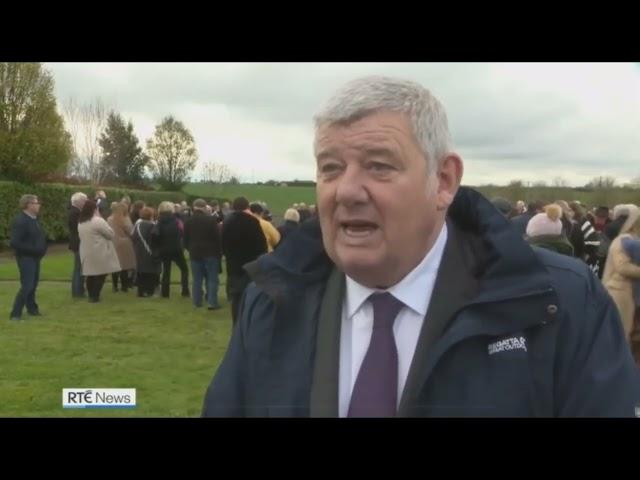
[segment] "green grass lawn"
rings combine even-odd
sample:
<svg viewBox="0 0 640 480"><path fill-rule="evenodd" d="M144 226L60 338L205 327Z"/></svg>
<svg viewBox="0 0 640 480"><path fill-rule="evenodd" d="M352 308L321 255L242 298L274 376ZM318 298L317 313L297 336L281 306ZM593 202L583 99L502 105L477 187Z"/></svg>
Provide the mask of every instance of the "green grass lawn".
<svg viewBox="0 0 640 480"><path fill-rule="evenodd" d="M201 196L206 199L210 197L225 198L233 199L238 196L245 196L251 201L263 201L267 203L270 210L274 216L279 219L283 217L285 210L295 203L303 202L309 205L316 203L315 187L279 187L259 185L220 185L188 184L183 190L190 195Z"/></svg>
<svg viewBox="0 0 640 480"><path fill-rule="evenodd" d="M222 285L218 293L224 308L217 311L194 308L190 299L181 298L175 267L173 272L171 298L137 298L134 292L113 293L109 282L104 286L101 303L91 305L85 300L72 300L68 280L72 265L71 253L52 253L43 259L41 280L37 293L37 300L44 316L34 318L23 315L23 321L13 322L8 319L13 300L19 286L15 262L4 259L0 266L0 304L3 316L0 321L0 417L28 416L49 417L125 416L130 417L173 417L196 416L200 414L205 391L227 347L231 328L230 312ZM74 410L61 408L62 388L137 388L137 405L136 409L94 410Z"/></svg>

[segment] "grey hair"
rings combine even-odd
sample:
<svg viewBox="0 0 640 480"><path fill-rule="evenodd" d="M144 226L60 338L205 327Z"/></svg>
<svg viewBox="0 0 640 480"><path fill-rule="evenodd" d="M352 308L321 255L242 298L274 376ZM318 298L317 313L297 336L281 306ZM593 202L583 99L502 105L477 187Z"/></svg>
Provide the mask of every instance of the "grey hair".
<svg viewBox="0 0 640 480"><path fill-rule="evenodd" d="M27 207L29 203L37 201L37 196L32 194L24 194L26 195L22 195L19 201L19 206L21 210L25 210Z"/></svg>
<svg viewBox="0 0 640 480"><path fill-rule="evenodd" d="M76 207L80 208L80 203L86 201L88 197L85 193L81 192L75 192L71 197L71 204Z"/></svg>
<svg viewBox="0 0 640 480"><path fill-rule="evenodd" d="M314 116L316 130L323 125L338 123L348 123L380 111L404 112L409 118L417 141L427 160L427 165L430 173L435 171L445 156L453 147L445 109L438 99L427 89L417 83L405 80L381 76L368 76L348 82L330 98L321 111Z"/></svg>
<svg viewBox="0 0 640 480"><path fill-rule="evenodd" d="M300 219L300 215L298 211L292 208L288 209L287 209L284 215L284 220L295 221L293 222L299 223Z"/></svg>
<svg viewBox="0 0 640 480"><path fill-rule="evenodd" d="M168 201L165 201L161 202L158 208L158 213L163 213L168 212L175 213L175 206L173 202Z"/></svg>

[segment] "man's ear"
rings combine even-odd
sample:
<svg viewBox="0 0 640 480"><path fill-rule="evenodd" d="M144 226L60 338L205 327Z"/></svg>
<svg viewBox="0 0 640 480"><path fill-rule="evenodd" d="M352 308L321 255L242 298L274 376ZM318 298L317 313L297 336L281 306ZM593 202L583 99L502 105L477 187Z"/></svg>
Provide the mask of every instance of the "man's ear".
<svg viewBox="0 0 640 480"><path fill-rule="evenodd" d="M441 163L437 173L437 203L436 205L438 210L445 210L451 205L460 185L464 168L462 159L455 153L448 153Z"/></svg>

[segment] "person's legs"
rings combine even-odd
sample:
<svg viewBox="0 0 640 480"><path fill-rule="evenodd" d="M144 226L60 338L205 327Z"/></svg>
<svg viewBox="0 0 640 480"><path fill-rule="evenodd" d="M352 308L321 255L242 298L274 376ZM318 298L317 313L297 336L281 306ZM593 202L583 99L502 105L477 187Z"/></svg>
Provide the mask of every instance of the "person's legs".
<svg viewBox="0 0 640 480"><path fill-rule="evenodd" d="M176 264L180 270L181 274L181 284L182 296L186 297L190 296L189 289L189 272L184 255L184 253L181 249L178 254L175 256L174 260Z"/></svg>
<svg viewBox="0 0 640 480"><path fill-rule="evenodd" d="M122 292L128 292L129 284L129 273L127 270L123 270L119 272L121 287Z"/></svg>
<svg viewBox="0 0 640 480"><path fill-rule="evenodd" d="M148 274L137 272L136 277L137 296L140 297L144 297L146 292L146 288L147 286L145 280L145 276Z"/></svg>
<svg viewBox="0 0 640 480"><path fill-rule="evenodd" d="M96 276L92 275L86 277L86 281L87 285L86 284L89 301L90 303L94 303L98 301L97 295L96 292Z"/></svg>
<svg viewBox="0 0 640 480"><path fill-rule="evenodd" d="M111 274L112 286L113 292L118 292L118 284L119 272L115 272Z"/></svg>
<svg viewBox="0 0 640 480"><path fill-rule="evenodd" d="M151 296L155 294L157 287L159 283L159 274L155 273L151 273L153 274L148 274L148 292L149 296Z"/></svg>
<svg viewBox="0 0 640 480"><path fill-rule="evenodd" d="M72 297L76 298L85 297L84 279L82 275L81 266L81 262L79 252L74 252L74 267L72 277Z"/></svg>
<svg viewBox="0 0 640 480"><path fill-rule="evenodd" d="M39 315L39 308L35 300L37 287L38 285L40 273L40 265L41 259L33 259L33 272L34 270L32 289L27 293L26 298L26 308L28 313L32 315Z"/></svg>
<svg viewBox="0 0 640 480"><path fill-rule="evenodd" d="M218 295L219 279L218 281L219 259L215 257L207 258L205 264L206 268L207 288L207 299L209 306L215 308L219 307Z"/></svg>
<svg viewBox="0 0 640 480"><path fill-rule="evenodd" d="M33 285L35 282L35 268L33 258L18 256L16 260L20 275L20 288L16 295L11 313L11 318L20 318L26 302L26 298L29 292L33 289Z"/></svg>
<svg viewBox="0 0 640 480"><path fill-rule="evenodd" d="M161 296L167 298L168 298L170 294L171 269L171 262L172 264L171 258L162 258L162 275Z"/></svg>
<svg viewBox="0 0 640 480"><path fill-rule="evenodd" d="M205 267L205 260L191 260L192 284L192 297L193 303L195 307L202 307L202 286L203 278Z"/></svg>
<svg viewBox="0 0 640 480"><path fill-rule="evenodd" d="M107 277L107 274L102 274L104 275L100 275L96 276L95 285L96 299L98 302L100 298L100 294L104 284Z"/></svg>

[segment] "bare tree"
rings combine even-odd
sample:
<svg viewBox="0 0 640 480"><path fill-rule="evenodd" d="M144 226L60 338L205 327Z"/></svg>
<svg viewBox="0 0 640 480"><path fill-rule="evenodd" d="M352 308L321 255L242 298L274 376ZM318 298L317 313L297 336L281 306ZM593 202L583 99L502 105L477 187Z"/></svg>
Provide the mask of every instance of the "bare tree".
<svg viewBox="0 0 640 480"><path fill-rule="evenodd" d="M616 182L614 177L607 176L600 176L592 179L585 187L596 189L609 189L614 187Z"/></svg>
<svg viewBox="0 0 640 480"><path fill-rule="evenodd" d="M102 154L99 142L100 137L106 126L108 115L110 110L99 97L84 104L80 104L73 98L68 98L63 104L63 116L68 130L71 135L74 153L68 172L71 175L89 179L93 183L99 184L104 178L107 173L102 164Z"/></svg>
<svg viewBox="0 0 640 480"><path fill-rule="evenodd" d="M569 184L567 180L560 176L557 176L552 179L552 186L565 188L569 186Z"/></svg>
<svg viewBox="0 0 640 480"><path fill-rule="evenodd" d="M225 164L209 161L204 164L202 171L202 179L205 183L218 184L228 183L234 175L231 169Z"/></svg>

